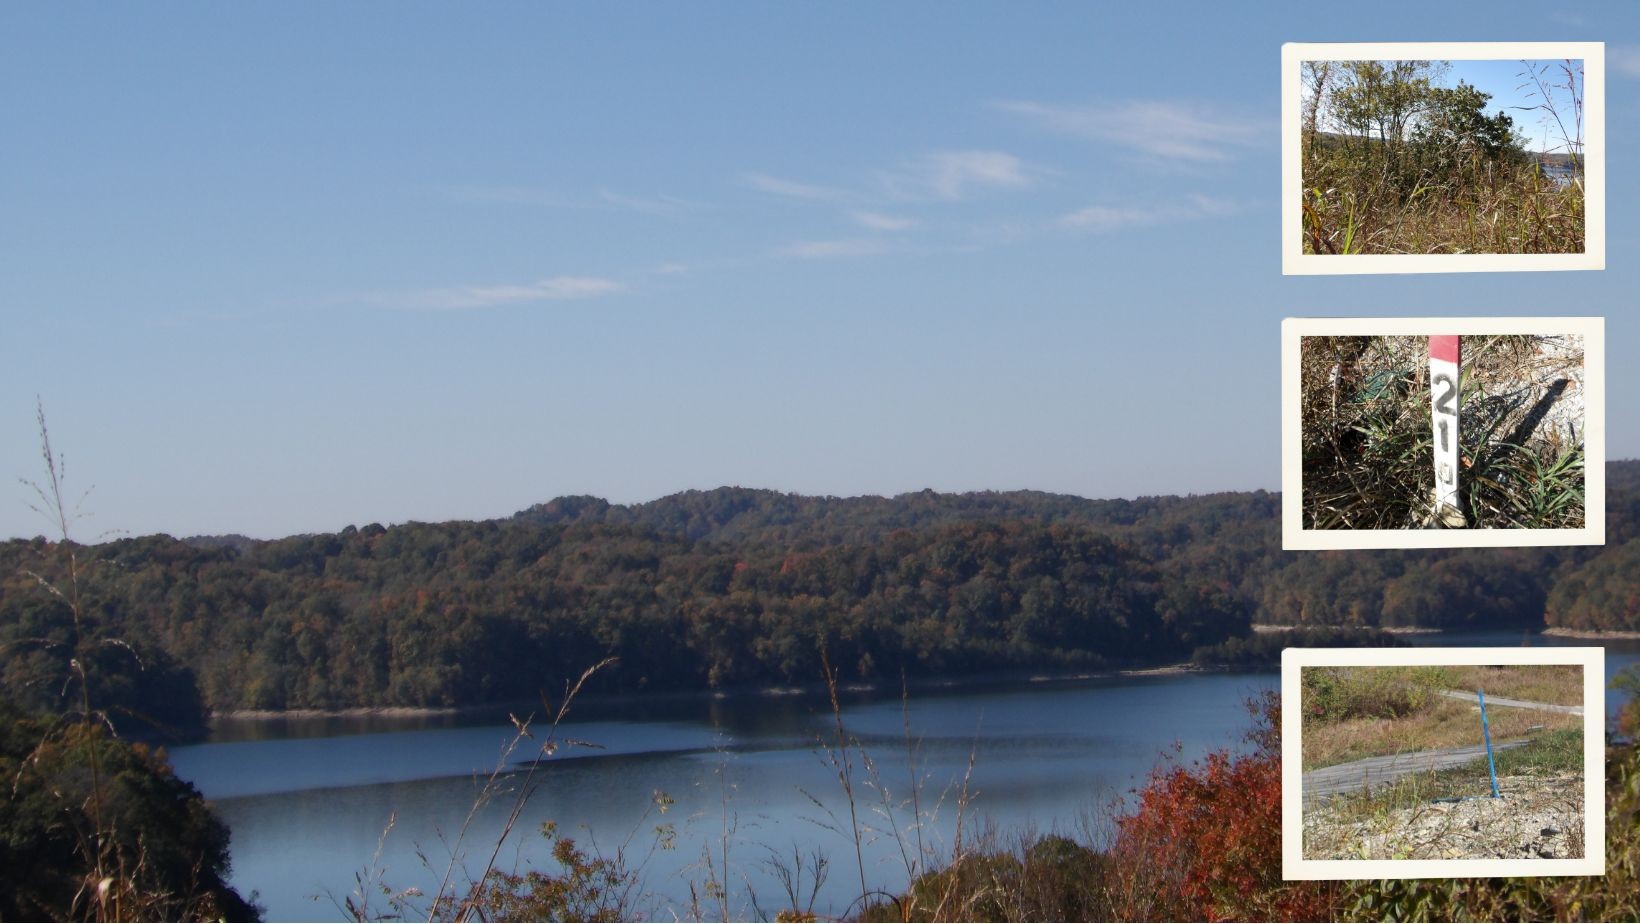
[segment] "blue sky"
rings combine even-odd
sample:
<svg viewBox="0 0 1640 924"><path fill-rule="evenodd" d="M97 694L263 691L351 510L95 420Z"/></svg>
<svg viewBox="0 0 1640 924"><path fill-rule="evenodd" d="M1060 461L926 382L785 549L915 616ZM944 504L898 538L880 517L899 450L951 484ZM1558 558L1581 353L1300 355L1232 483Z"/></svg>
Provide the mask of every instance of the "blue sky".
<svg viewBox="0 0 1640 924"><path fill-rule="evenodd" d="M1489 113L1503 111L1513 119L1517 133L1525 137L1527 149L1538 151L1566 151L1567 147L1561 128L1574 141L1578 140L1575 116L1570 94L1564 87L1568 79L1563 70L1568 63L1560 60L1544 60L1527 62L1506 60L1453 60L1444 84L1454 86L1461 80L1490 95L1487 109ZM1542 108L1545 89L1562 122L1554 122L1550 113ZM1570 62L1575 74L1581 62ZM1580 74L1576 83L1581 87L1582 79Z"/></svg>
<svg viewBox="0 0 1640 924"><path fill-rule="evenodd" d="M1278 486L1279 320L1286 315L1597 314L1609 317L1609 441L1613 458L1640 455L1632 373L1636 179L1629 167L1640 113L1640 13L1628 4L1586 5L1558 20L1534 4L1489 4L1487 16L1425 3L1385 4L1369 30L1354 10L1307 4L1154 8L1139 4L158 4L11 4L0 10L0 474L39 477L34 402L40 396L75 490L95 485L80 532L278 535L368 523L500 516L561 494L588 493L627 502L726 483L821 494L1029 488L1102 497ZM1609 270L1599 273L1283 278L1278 270L1279 48L1282 41L1599 40L1608 43ZM0 500L0 537L48 532L16 483Z"/></svg>

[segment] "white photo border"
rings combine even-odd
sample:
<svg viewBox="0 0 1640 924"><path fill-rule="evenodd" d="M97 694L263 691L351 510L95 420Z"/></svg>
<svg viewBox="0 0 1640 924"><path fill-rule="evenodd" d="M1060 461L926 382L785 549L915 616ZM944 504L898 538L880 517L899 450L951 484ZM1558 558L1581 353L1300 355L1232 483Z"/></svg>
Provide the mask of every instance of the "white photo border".
<svg viewBox="0 0 1640 924"><path fill-rule="evenodd" d="M1417 43L1287 43L1282 46L1282 176L1281 239L1283 275L1297 275L1562 270L1604 270L1606 250L1605 217L1605 44L1600 42L1421 42ZM1584 68L1585 248L1582 254L1351 254L1303 254L1301 227L1301 63L1309 60L1550 60L1554 59L1582 60Z"/></svg>
<svg viewBox="0 0 1640 924"><path fill-rule="evenodd" d="M1445 318L1285 318L1282 323L1281 371L1282 389L1282 548L1286 550L1386 549L1605 545L1606 537L1605 346L1603 317L1449 317ZM1580 529L1303 529L1300 345L1303 338L1314 336L1401 336L1446 334L1467 335L1495 334L1580 335L1584 338L1583 386L1585 450L1585 523Z"/></svg>
<svg viewBox="0 0 1640 924"><path fill-rule="evenodd" d="M1488 877L1557 875L1604 875L1606 862L1605 811L1605 673L1603 648L1546 646L1525 648L1435 648L1431 647L1326 649L1287 648L1283 651L1281 693L1282 727L1282 851L1284 880ZM1340 666L1397 666L1514 665L1574 664L1583 666L1585 857L1570 859L1338 860L1306 860L1302 850L1302 668Z"/></svg>

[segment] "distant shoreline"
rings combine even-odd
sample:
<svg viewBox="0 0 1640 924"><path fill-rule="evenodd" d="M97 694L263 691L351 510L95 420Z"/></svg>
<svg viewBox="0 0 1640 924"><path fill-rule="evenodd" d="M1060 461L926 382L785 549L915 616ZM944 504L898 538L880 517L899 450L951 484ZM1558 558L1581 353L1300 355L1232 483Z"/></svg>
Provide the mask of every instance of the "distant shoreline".
<svg viewBox="0 0 1640 924"><path fill-rule="evenodd" d="M1154 666L1046 672L1015 672L969 676L933 676L908 681L910 692L958 689L995 684L1035 684L1123 678L1161 677L1200 673L1229 672L1248 669L1249 665L1199 664L1188 661ZM499 702L447 707L380 706L333 709L231 709L211 712L210 720L253 723L298 720L350 719L422 719L516 710L538 711L540 702ZM820 694L826 690L822 682L793 685L748 686L716 690L673 690L649 693L590 693L583 696L588 705L658 696L683 698L696 697L712 699L782 697ZM1539 633L1546 636L1594 640L1640 640L1640 631L1548 628ZM891 680L838 683L839 691L849 693L881 693L895 686ZM1335 629L1354 627L1252 624L1253 635L1274 634L1312 628ZM1365 627L1400 636L1444 634L1449 630L1427 627Z"/></svg>
<svg viewBox="0 0 1640 924"><path fill-rule="evenodd" d="M1302 626L1270 624L1254 624L1250 627L1255 634L1275 633L1307 629L1351 629L1356 628L1380 631L1394 635L1417 635L1440 634L1448 631L1440 628L1424 627L1319 626L1307 625Z"/></svg>
<svg viewBox="0 0 1640 924"><path fill-rule="evenodd" d="M1543 635L1569 638L1586 639L1633 640L1640 639L1640 631L1624 630L1586 630L1555 627L1542 630Z"/></svg>
<svg viewBox="0 0 1640 924"><path fill-rule="evenodd" d="M295 720L371 718L401 719L431 718L509 710L539 708L540 703L498 702L455 707L354 707L330 710L305 708L288 710L240 709L213 711L209 719L251 723ZM909 692L957 689L995 684L1034 684L1134 677L1153 677L1220 672L1228 668L1205 666L1187 662L1147 667L1098 669L1082 671L992 674L963 677L931 677L907 682ZM585 694L583 699L588 705L655 696L674 698L698 697L711 699L780 697L822 694L826 689L823 683L785 686L742 687L726 690L679 690L648 694L641 693ZM892 687L885 681L838 683L838 691L848 693L879 693Z"/></svg>
<svg viewBox="0 0 1640 924"><path fill-rule="evenodd" d="M304 708L285 710L261 709L237 709L212 712L209 718L251 721L261 721L297 719L354 718L415 718L450 715L485 707L414 707L390 706L386 707L352 707L332 710Z"/></svg>

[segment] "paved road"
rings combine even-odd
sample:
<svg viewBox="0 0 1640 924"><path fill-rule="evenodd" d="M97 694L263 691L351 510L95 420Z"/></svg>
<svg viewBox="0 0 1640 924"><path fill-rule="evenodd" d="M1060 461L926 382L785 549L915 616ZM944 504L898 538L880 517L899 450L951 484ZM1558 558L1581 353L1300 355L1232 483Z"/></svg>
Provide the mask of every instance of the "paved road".
<svg viewBox="0 0 1640 924"><path fill-rule="evenodd" d="M1567 706L1489 696L1485 699L1488 706L1499 706L1532 709L1580 716L1584 714L1583 706ZM1478 704L1478 695L1472 692L1445 690L1436 692L1442 696Z"/></svg>
<svg viewBox="0 0 1640 924"><path fill-rule="evenodd" d="M1472 745L1369 758L1309 771L1302 775L1303 804L1308 808L1333 795L1363 790L1390 782L1402 776L1459 766L1486 756L1484 745ZM1521 739L1505 742L1494 742L1493 751L1497 752L1525 745L1530 739Z"/></svg>

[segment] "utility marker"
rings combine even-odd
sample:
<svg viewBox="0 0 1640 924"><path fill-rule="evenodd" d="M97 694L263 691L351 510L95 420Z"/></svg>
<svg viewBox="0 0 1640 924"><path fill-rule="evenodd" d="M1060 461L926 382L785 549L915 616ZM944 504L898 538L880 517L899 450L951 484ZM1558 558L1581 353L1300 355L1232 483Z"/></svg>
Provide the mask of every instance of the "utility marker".
<svg viewBox="0 0 1640 924"><path fill-rule="evenodd" d="M1483 727L1483 736L1487 752L1493 799L1500 797L1497 783L1493 753L1489 733L1484 700L1484 691L1478 688L1477 692Z"/></svg>
<svg viewBox="0 0 1640 924"><path fill-rule="evenodd" d="M1433 520L1438 525L1450 528L1463 528L1466 524L1459 500L1459 464L1460 336L1429 336L1429 343L1435 485L1433 500Z"/></svg>
<svg viewBox="0 0 1640 924"><path fill-rule="evenodd" d="M1484 693L1483 689L1477 688L1477 695L1483 730L1483 739L1487 755L1491 788L1491 798L1501 798L1496 776L1494 754L1490 740L1489 729L1485 708ZM1431 803L1445 803L1454 804L1484 798L1480 796L1458 796L1431 799ZM1535 728L1542 728L1545 726L1535 726Z"/></svg>

